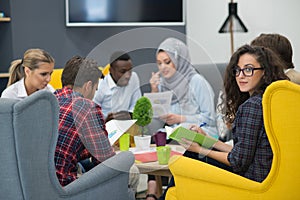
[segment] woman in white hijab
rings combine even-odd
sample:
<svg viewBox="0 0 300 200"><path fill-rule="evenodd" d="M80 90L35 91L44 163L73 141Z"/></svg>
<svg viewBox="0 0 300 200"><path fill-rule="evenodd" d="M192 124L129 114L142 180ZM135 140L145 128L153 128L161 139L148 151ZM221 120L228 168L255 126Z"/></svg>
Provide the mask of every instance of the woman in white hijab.
<svg viewBox="0 0 300 200"><path fill-rule="evenodd" d="M173 91L170 114L160 116L161 120L165 121L166 124L173 126L180 124L188 128L191 124L204 125L202 128L205 132L214 137L218 137L216 126L215 116L214 93L210 85L205 78L196 72L190 61L190 55L187 46L181 41L175 38L168 38L161 43L158 48L156 54L156 60L159 71L155 73L153 72L150 80L151 90L153 92Z"/></svg>

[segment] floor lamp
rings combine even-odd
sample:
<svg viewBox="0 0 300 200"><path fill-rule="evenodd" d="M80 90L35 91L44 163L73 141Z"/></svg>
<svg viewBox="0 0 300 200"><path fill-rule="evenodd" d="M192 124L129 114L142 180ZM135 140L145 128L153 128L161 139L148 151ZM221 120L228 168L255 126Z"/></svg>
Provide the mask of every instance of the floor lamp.
<svg viewBox="0 0 300 200"><path fill-rule="evenodd" d="M219 31L219 33L230 33L231 55L234 51L234 41L233 32L247 32L248 30L244 24L239 17L237 13L237 3L233 3L233 0L231 0L228 7L229 11L229 14L225 21L221 27Z"/></svg>

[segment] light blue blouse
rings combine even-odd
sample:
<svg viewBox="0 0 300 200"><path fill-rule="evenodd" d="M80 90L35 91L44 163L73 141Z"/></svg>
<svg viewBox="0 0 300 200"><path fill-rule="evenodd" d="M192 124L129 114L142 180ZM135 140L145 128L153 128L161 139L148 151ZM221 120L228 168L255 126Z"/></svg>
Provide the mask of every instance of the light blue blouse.
<svg viewBox="0 0 300 200"><path fill-rule="evenodd" d="M186 117L186 122L180 124L188 129L190 125L195 124L199 125L204 122L207 124L201 128L212 137L218 138L218 134L216 126L216 117L214 101L214 93L212 88L205 78L201 74L197 74L192 77L189 83L188 94L188 102L184 109L179 103L171 104L171 113L178 114L182 115ZM160 85L158 90L161 91Z"/></svg>

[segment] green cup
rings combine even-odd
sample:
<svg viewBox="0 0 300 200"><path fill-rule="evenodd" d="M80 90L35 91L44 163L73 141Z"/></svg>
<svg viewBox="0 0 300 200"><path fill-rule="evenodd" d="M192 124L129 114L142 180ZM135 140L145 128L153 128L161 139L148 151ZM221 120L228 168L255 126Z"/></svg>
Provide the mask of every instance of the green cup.
<svg viewBox="0 0 300 200"><path fill-rule="evenodd" d="M119 140L120 151L127 151L129 150L130 142L130 134L128 133L124 133L119 139Z"/></svg>
<svg viewBox="0 0 300 200"><path fill-rule="evenodd" d="M170 146L158 146L160 147L156 147L157 156L158 160L158 162L160 165L164 165L168 164L168 162L170 158L171 150Z"/></svg>

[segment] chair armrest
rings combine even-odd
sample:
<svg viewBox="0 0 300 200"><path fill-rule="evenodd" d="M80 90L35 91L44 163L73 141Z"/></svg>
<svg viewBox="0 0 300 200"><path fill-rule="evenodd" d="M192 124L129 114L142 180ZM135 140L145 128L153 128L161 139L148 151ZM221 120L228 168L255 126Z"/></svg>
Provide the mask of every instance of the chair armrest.
<svg viewBox="0 0 300 200"><path fill-rule="evenodd" d="M256 182L238 175L227 171L209 164L189 158L182 156L174 156L170 159L169 166L171 171L174 176L176 183L176 176L187 177L185 178L196 179L200 182L210 183L214 185L221 185L226 186L232 188L255 191L263 189L263 183Z"/></svg>
<svg viewBox="0 0 300 200"><path fill-rule="evenodd" d="M105 183L113 178L122 174L127 174L127 176L129 176L128 174L130 169L134 162L134 156L131 152L127 151L125 152L121 152L110 158L101 163L87 172L85 173L76 180L64 187L65 192L68 193L65 195L71 195L82 192L96 186L96 185L105 184ZM124 183L127 188L128 184L128 180L127 178L127 183Z"/></svg>

